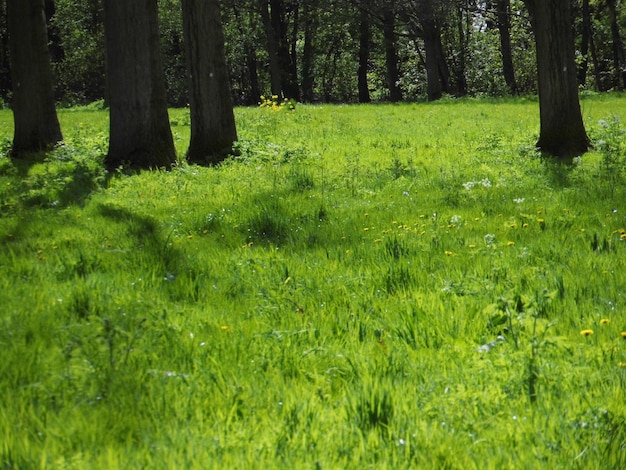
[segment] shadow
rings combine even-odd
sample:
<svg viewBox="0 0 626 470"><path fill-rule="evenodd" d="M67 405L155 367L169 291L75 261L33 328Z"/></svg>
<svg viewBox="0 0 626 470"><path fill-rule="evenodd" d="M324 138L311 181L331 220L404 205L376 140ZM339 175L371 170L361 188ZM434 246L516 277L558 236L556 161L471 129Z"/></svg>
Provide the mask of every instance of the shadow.
<svg viewBox="0 0 626 470"><path fill-rule="evenodd" d="M546 172L546 174L550 183L553 187L561 189L569 187L571 186L570 176L571 172L576 168L575 162L577 157L556 157L550 153L541 152L539 155L540 160Z"/></svg>
<svg viewBox="0 0 626 470"><path fill-rule="evenodd" d="M149 261L155 261L159 264L153 265L167 278L174 278L180 273L187 270L188 266L185 261L185 257L170 242L170 235L164 238L158 223L153 218L136 214L124 208L108 204L99 204L96 210L99 215L116 223L124 225L128 234L136 240L136 247L145 253L145 258Z"/></svg>
<svg viewBox="0 0 626 470"><path fill-rule="evenodd" d="M0 176L6 176L15 180L10 188L10 192L5 193L5 197L9 197L16 202L15 207L29 208L38 207L42 209L64 207L75 204L82 207L92 194L99 189L107 186L110 179L103 167L103 156L97 155L85 155L78 149L72 147L60 146L50 152L41 152L24 154L17 158L8 156L2 159L0 167Z"/></svg>

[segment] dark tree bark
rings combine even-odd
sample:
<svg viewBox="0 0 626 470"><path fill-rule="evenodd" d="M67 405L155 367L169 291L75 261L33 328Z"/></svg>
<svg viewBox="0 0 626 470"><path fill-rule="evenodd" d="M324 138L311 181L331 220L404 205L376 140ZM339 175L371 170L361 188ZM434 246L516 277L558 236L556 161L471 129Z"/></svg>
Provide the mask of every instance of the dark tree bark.
<svg viewBox="0 0 626 470"><path fill-rule="evenodd" d="M112 0L104 0L106 56L109 93L110 117L110 142L106 163L109 168L116 168L123 165L133 168L170 168L176 161L176 154L168 117L166 94L160 51L157 11L157 0L128 1Z"/></svg>
<svg viewBox="0 0 626 470"><path fill-rule="evenodd" d="M556 157L569 158L580 155L588 149L589 140L584 127L579 101L573 32L570 4L570 0L524 0L531 14L537 51L538 84L540 107L540 136L536 146L543 151Z"/></svg>
<svg viewBox="0 0 626 470"><path fill-rule="evenodd" d="M402 100L402 93L398 84L400 76L398 66L398 57L396 45L395 28L395 24L396 16L391 3L385 2L383 8L383 36L385 52L386 74L387 85L389 92L389 100L392 102L397 102Z"/></svg>
<svg viewBox="0 0 626 470"><path fill-rule="evenodd" d="M44 3L45 13L46 19L50 58L52 62L57 62L63 59L64 53L60 34L57 27L51 23L56 11L55 0L45 0Z"/></svg>
<svg viewBox="0 0 626 470"><path fill-rule="evenodd" d="M270 63L270 71L272 86L272 93L281 97L286 97L298 100L300 96L297 78L297 69L295 59L290 53L290 45L287 36L288 23L286 17L287 12L285 6L284 0L264 0L261 4L261 14L267 38L268 46L268 52Z"/></svg>
<svg viewBox="0 0 626 470"><path fill-rule="evenodd" d="M269 10L269 0L265 0L261 2L260 11L267 42L267 49L269 61L269 69L272 95L282 96L282 76L278 50L278 40L273 28Z"/></svg>
<svg viewBox="0 0 626 470"><path fill-rule="evenodd" d="M302 97L304 102L312 102L314 98L314 72L313 67L315 50L314 43L314 33L317 23L317 12L316 7L313 1L305 1L303 13L304 19L304 41L302 57Z"/></svg>
<svg viewBox="0 0 626 470"><path fill-rule="evenodd" d="M427 97L429 101L439 100L445 92L449 92L450 88L449 84L450 76L443 49L440 30L433 0L413 0L411 7L411 17L418 23L413 25L415 32L422 38L424 45L424 60L426 72L427 84Z"/></svg>
<svg viewBox="0 0 626 470"><path fill-rule="evenodd" d="M221 18L219 0L182 0L183 24L190 94L191 130L191 139L186 158L191 162L216 164L223 160L237 139L237 134L233 110L233 104L224 47L224 36Z"/></svg>
<svg viewBox="0 0 626 470"><path fill-rule="evenodd" d="M26 153L48 150L63 139L56 111L53 88L53 81L49 56L45 14L43 0L8 0L7 7L13 91L14 136L12 150L12 155L16 157Z"/></svg>
<svg viewBox="0 0 626 470"><path fill-rule="evenodd" d="M372 101L369 92L368 75L370 52L371 30L371 26L369 10L369 4L370 0L361 0L359 14L359 64L357 73L358 91L359 103L368 103Z"/></svg>
<svg viewBox="0 0 626 470"><path fill-rule="evenodd" d="M503 71L503 75L510 92L515 95L518 91L515 75L511 43L510 0L496 0L496 7L497 25L499 33L500 43L500 50L502 59Z"/></svg>
<svg viewBox="0 0 626 470"><path fill-rule="evenodd" d="M615 73L614 84L615 88L622 90L626 88L626 59L623 42L620 31L620 26L618 22L618 18L616 0L606 0L606 4L609 11L609 17L611 25L613 59Z"/></svg>

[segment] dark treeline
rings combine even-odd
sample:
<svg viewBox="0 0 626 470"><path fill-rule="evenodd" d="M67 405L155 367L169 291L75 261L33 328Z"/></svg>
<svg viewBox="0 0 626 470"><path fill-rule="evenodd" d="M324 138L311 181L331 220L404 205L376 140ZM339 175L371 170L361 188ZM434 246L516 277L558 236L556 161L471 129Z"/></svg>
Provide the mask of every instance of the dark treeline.
<svg viewBox="0 0 626 470"><path fill-rule="evenodd" d="M537 69L531 24L528 11L520 0L278 0L221 0L227 59L233 99L236 104L256 104L262 95L276 95L305 102L356 102L437 99L443 96L528 94L536 92ZM81 104L103 99L106 93L104 41L104 17L101 0L45 0L49 42L57 101L66 105ZM621 0L572 0L579 85L585 89L600 91L626 88L626 63L623 40L626 23L626 8ZM180 0L159 0L159 23L168 102L170 106L186 106L190 99L186 74L185 49ZM6 103L12 100L5 2L0 2L0 96Z"/></svg>

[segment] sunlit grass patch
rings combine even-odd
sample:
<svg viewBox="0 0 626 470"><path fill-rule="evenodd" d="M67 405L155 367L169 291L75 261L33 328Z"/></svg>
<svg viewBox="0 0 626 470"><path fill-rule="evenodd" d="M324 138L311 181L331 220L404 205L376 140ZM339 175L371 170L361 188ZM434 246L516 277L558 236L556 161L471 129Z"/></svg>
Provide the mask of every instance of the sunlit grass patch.
<svg viewBox="0 0 626 470"><path fill-rule="evenodd" d="M101 168L106 138L106 115L100 111L61 112L67 145L25 168L0 156L0 397L0 460L6 468L18 467L361 468L465 467L510 468L622 467L624 463L624 395L626 352L623 294L626 214L623 186L604 179L605 154L592 152L570 166L556 166L540 158L532 148L537 121L536 102L461 100L434 105L304 106L286 113L256 108L236 109L240 136L235 158L211 169L181 164L169 171L105 175ZM607 132L598 122L622 107L624 98L616 94L610 100L589 98L583 103L591 136ZM189 131L188 110L170 112L179 153L183 155Z"/></svg>

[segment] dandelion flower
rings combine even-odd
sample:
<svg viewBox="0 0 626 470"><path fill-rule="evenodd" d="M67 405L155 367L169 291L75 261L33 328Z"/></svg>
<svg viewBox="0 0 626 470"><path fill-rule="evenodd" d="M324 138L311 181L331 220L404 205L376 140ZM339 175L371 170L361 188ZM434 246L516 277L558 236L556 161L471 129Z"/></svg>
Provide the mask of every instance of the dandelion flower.
<svg viewBox="0 0 626 470"><path fill-rule="evenodd" d="M507 246L511 247L515 245L515 242L513 241L509 241L507 244Z"/></svg>
<svg viewBox="0 0 626 470"><path fill-rule="evenodd" d="M605 318L600 320L600 324L605 325L610 323L610 320Z"/></svg>
<svg viewBox="0 0 626 470"><path fill-rule="evenodd" d="M589 329L585 329L581 331L580 334L584 336L588 336L593 335L593 330Z"/></svg>
<svg viewBox="0 0 626 470"><path fill-rule="evenodd" d="M445 252L444 252L446 256L451 256L455 254L451 251L446 250Z"/></svg>
<svg viewBox="0 0 626 470"><path fill-rule="evenodd" d="M232 329L228 326L224 325L220 327L221 330L225 332L230 332L231 330Z"/></svg>
<svg viewBox="0 0 626 470"><path fill-rule="evenodd" d="M538 217L537 222L541 224L545 223L545 220L543 218L539 218Z"/></svg>
<svg viewBox="0 0 626 470"><path fill-rule="evenodd" d="M626 369L626 362L620 362L616 365L618 365L618 367L625 367Z"/></svg>
<svg viewBox="0 0 626 470"><path fill-rule="evenodd" d="M624 340L626 340L626 330L625 332L621 332L621 335Z"/></svg>

